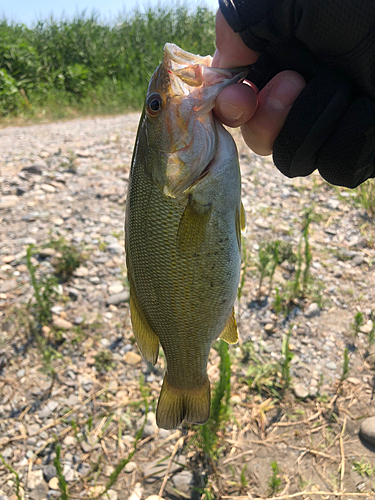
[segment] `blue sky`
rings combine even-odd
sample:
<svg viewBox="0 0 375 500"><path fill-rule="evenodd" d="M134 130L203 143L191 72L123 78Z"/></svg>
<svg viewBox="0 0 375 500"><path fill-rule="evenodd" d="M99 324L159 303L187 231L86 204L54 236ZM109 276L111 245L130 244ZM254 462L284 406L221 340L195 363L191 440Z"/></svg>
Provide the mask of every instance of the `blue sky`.
<svg viewBox="0 0 375 500"><path fill-rule="evenodd" d="M64 0L60 2L56 2L49 0L6 0L0 3L0 17L3 13L8 19L27 24L31 24L35 19L48 17L47 16L52 13L58 18L64 11L69 16L74 15L77 11L81 11L85 9L90 12L94 9L98 11L103 15L107 17L117 14L120 11L130 12L138 6L141 9L150 5L155 7L159 3L163 5L176 5L177 2L172 0L160 2L159 0ZM200 5L204 4L216 12L219 0L204 0L202 1L195 0L187 2L189 6Z"/></svg>

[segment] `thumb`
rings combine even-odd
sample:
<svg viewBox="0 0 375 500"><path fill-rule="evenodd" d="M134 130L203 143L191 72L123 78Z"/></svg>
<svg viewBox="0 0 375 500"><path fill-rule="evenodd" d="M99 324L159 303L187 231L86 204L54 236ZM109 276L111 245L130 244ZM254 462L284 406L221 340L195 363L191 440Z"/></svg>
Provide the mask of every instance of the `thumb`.
<svg viewBox="0 0 375 500"><path fill-rule="evenodd" d="M219 9L216 15L216 46L217 48L212 63L212 67L225 68L229 68L245 66L255 63L258 58L259 54L246 46L239 34L234 32L227 22Z"/></svg>

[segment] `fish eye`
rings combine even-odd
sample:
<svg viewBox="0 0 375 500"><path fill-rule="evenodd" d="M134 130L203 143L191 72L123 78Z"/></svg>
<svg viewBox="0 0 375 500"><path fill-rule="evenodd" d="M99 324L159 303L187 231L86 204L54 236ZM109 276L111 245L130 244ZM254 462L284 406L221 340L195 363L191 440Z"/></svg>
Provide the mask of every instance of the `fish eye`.
<svg viewBox="0 0 375 500"><path fill-rule="evenodd" d="M148 97L146 102L147 108L147 113L151 116L155 116L158 114L162 107L162 100L161 96L157 93L153 93Z"/></svg>

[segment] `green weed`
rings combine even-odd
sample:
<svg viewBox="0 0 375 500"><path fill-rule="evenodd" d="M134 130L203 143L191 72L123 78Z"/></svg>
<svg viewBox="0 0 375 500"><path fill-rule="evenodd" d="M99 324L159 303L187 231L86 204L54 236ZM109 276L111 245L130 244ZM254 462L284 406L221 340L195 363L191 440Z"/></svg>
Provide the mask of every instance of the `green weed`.
<svg viewBox="0 0 375 500"><path fill-rule="evenodd" d="M369 346L370 346L374 344L375 342L375 315L373 311L372 311L370 315L370 318L373 324L371 331L370 330L368 340Z"/></svg>
<svg viewBox="0 0 375 500"><path fill-rule="evenodd" d="M282 349L281 377L284 389L289 389L291 381L290 366L292 360L294 355L290 350L289 344L290 340L291 330L293 328L290 328L287 334L285 334L283 338Z"/></svg>
<svg viewBox="0 0 375 500"><path fill-rule="evenodd" d="M241 484L241 488L245 488L248 486L249 482L249 481L246 476L247 466L247 464L245 464L243 468L241 470L240 480Z"/></svg>
<svg viewBox="0 0 375 500"><path fill-rule="evenodd" d="M51 241L48 246L50 246L58 252L59 256L52 261L54 266L56 275L64 282L68 281L71 277L73 273L85 260L85 258L80 248L72 244L67 243L64 238L59 238L59 239Z"/></svg>
<svg viewBox="0 0 375 500"><path fill-rule="evenodd" d="M371 178L356 188L356 196L354 199L355 202L364 208L370 217L375 217L375 181L372 179Z"/></svg>
<svg viewBox="0 0 375 500"><path fill-rule="evenodd" d="M364 316L362 312L357 312L354 317L354 321L351 325L351 326L354 336L357 336L360 330L360 327L363 326L364 322Z"/></svg>
<svg viewBox="0 0 375 500"><path fill-rule="evenodd" d="M22 500L23 497L21 493L20 482L19 476L17 472L6 462L1 454L0 455L0 459L6 469L7 469L15 476L15 480L16 492L17 500Z"/></svg>
<svg viewBox="0 0 375 500"><path fill-rule="evenodd" d="M256 262L256 266L259 272L258 299L260 299L262 286L265 277L269 277L269 294L271 290L273 278L277 265L281 262L280 260L279 247L281 241L277 240L272 242L260 245L258 252L258 261Z"/></svg>
<svg viewBox="0 0 375 500"><path fill-rule="evenodd" d="M205 457L215 460L218 456L219 432L228 420L230 415L230 405L231 387L230 383L231 371L231 363L227 343L220 341L216 344L220 357L220 362L219 366L220 376L219 380L215 386L213 392L213 396L211 402L210 418L204 425L197 427L197 432L195 442L199 449L201 449Z"/></svg>
<svg viewBox="0 0 375 500"><path fill-rule="evenodd" d="M281 489L281 479L279 476L280 473L278 465L276 461L272 461L274 462L271 462L272 474L269 479L267 483L269 487L269 497L273 496L278 493Z"/></svg>
<svg viewBox="0 0 375 500"><path fill-rule="evenodd" d="M353 461L353 469L359 474L363 477L368 476L368 477L375 476L375 467L370 464L363 459L362 458L360 462L356 461Z"/></svg>
<svg viewBox="0 0 375 500"><path fill-rule="evenodd" d="M62 500L69 500L68 493L68 487L67 483L63 474L63 471L60 459L61 447L59 444L56 444L55 449L56 456L53 462L56 469L56 474L58 479L58 483L61 495L60 498Z"/></svg>
<svg viewBox="0 0 375 500"><path fill-rule="evenodd" d="M40 325L47 325L51 322L52 318L51 308L57 295L56 286L57 288L57 282L56 278L50 275L41 276L38 280L37 277L37 271L40 266L34 266L31 260L33 253L33 246L29 246L27 249L27 266L30 276L31 283L33 288L35 303L29 301L28 308L32 313L35 318Z"/></svg>
<svg viewBox="0 0 375 500"><path fill-rule="evenodd" d="M98 373L107 372L113 369L114 365L113 356L112 352L108 350L101 350L94 357L95 361L94 365Z"/></svg>
<svg viewBox="0 0 375 500"><path fill-rule="evenodd" d="M349 371L349 361L348 348L345 348L344 350L343 359L342 376L341 374L340 382L342 382L347 378Z"/></svg>

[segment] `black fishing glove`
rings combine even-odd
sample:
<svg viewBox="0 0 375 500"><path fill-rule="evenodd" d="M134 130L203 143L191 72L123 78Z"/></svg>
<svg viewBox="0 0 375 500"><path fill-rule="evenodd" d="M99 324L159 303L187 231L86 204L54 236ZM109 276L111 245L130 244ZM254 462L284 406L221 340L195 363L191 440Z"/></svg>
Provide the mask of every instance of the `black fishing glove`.
<svg viewBox="0 0 375 500"><path fill-rule="evenodd" d="M276 74L284 70L293 70L301 74L307 81L307 85L298 96L274 145L273 156L276 167L288 177L305 176L311 174L317 167L322 177L332 184L354 188L370 177L375 177L375 0L219 0L221 11L230 27L239 34L248 47L261 54L258 60L252 67L247 78L261 88Z"/></svg>

